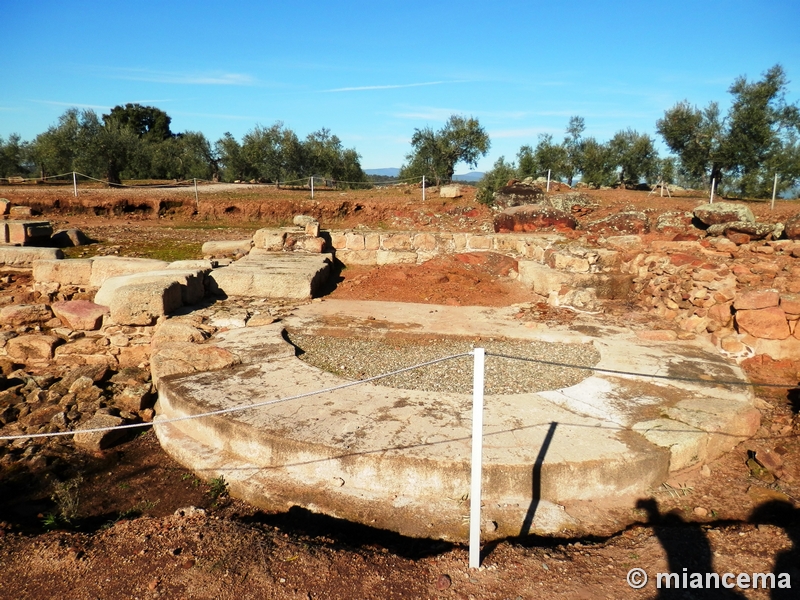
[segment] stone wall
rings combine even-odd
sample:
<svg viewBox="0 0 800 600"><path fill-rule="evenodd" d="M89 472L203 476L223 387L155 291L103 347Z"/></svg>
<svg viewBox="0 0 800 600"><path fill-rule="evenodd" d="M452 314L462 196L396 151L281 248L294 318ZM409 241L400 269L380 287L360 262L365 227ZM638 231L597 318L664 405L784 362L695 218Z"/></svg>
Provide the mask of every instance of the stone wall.
<svg viewBox="0 0 800 600"><path fill-rule="evenodd" d="M800 243L784 240L754 243L738 246L723 237L709 242L654 242L647 253L642 252L622 265L622 270L633 275L632 299L641 308L673 324L679 332L690 334L708 334L723 353L739 358L765 353L776 359L800 357Z"/></svg>
<svg viewBox="0 0 800 600"><path fill-rule="evenodd" d="M328 237L328 242L335 253L337 259L346 265L418 264L439 256L454 253L478 251L492 251L524 258L543 260L545 250L563 238L555 234L486 234L441 232L375 231L344 230L325 232L321 235Z"/></svg>

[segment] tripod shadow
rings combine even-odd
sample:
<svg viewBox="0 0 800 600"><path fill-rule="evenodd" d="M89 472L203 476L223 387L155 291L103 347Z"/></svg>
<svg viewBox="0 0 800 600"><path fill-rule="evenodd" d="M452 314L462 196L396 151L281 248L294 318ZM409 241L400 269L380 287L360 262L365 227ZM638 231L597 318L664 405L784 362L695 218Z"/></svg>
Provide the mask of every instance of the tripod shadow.
<svg viewBox="0 0 800 600"><path fill-rule="evenodd" d="M685 569L689 578L694 573L701 574L705 585L705 574L714 572L711 547L706 535L699 524L688 523L675 513L660 514L657 503L653 498L640 500L636 506L646 511L648 518L647 524L651 526L667 556L668 572L677 574L681 580ZM676 587L666 588L663 584L655 598L659 600L667 600L692 597L724 600L745 599L743 595L730 589L699 589L696 596L690 591Z"/></svg>
<svg viewBox="0 0 800 600"><path fill-rule="evenodd" d="M764 503L755 509L749 519L752 524L769 524L783 528L794 545L789 549L776 554L775 562L772 571L777 578L780 573L788 573L795 589L785 589L775 588L771 590L770 600L781 600L793 598L797 598L798 593L796 587L800 582L800 509L795 508L789 503L777 500Z"/></svg>

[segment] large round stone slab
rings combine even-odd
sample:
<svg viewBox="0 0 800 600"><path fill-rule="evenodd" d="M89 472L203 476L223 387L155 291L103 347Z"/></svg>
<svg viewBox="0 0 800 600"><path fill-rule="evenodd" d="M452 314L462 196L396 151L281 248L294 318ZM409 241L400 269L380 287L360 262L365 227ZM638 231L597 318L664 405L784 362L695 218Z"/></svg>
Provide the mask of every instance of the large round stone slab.
<svg viewBox="0 0 800 600"><path fill-rule="evenodd" d="M747 382L741 369L701 343L644 341L624 329L578 323L570 329L524 325L513 318L514 308L454 307L376 302L325 301L302 306L283 324L287 329L312 334L364 336L455 336L476 340L482 338L592 344L602 358L576 386L530 393L486 396L484 420L483 539L493 539L530 533L564 535L609 534L633 521L636 500L650 496L673 472L714 459L757 431L760 419L749 387L715 382ZM238 353L244 364L220 371L161 378L155 431L167 452L206 479L223 475L233 494L263 508L283 510L296 506L411 536L466 541L469 522L471 395L392 388L373 383L343 388L349 381L304 363L289 352L277 326L228 331L214 343ZM167 424L166 419L262 403L299 395L303 397L253 409ZM657 377L636 377L621 372L640 373Z"/></svg>

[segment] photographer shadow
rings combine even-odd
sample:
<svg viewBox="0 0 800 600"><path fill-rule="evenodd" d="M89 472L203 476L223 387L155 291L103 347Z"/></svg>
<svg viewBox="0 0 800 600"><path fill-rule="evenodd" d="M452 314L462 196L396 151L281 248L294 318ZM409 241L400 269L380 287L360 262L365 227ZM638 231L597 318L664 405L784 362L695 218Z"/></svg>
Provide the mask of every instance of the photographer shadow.
<svg viewBox="0 0 800 600"><path fill-rule="evenodd" d="M787 502L775 500L763 504L757 507L750 516L750 522L754 524L768 524L783 528L793 544L790 549L780 552L776 556L772 571L777 576L783 573L789 574L791 583L795 585L794 589L786 589L776 588L771 590L770 600L785 600L797 598L798 594L796 586L800 584L800 509L795 508Z"/></svg>
<svg viewBox="0 0 800 600"><path fill-rule="evenodd" d="M661 513L655 500L651 498L640 500L636 506L648 514L647 524L652 528L667 556L668 568L669 573L677 574L680 581L679 586L666 588L663 583L655 598L659 600L673 600L691 598L698 598L720 600L744 600L745 596L732 589L719 588L686 590L683 584L684 569L690 582L692 574L699 573L703 577L702 586L706 585L705 574L715 572L709 540L699 524L687 522L676 513Z"/></svg>

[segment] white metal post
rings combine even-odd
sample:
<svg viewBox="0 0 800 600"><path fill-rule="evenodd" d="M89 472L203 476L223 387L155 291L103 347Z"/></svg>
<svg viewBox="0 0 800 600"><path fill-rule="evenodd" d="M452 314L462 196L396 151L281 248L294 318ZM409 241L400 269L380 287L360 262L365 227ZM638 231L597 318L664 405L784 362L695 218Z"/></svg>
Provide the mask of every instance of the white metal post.
<svg viewBox="0 0 800 600"><path fill-rule="evenodd" d="M313 200L314 196L314 180L313 175L310 179L311 197Z"/></svg>
<svg viewBox="0 0 800 600"><path fill-rule="evenodd" d="M776 196L778 178L778 174L776 172L774 179L772 198L771 205L771 210L774 210L774 207Z"/></svg>
<svg viewBox="0 0 800 600"><path fill-rule="evenodd" d="M74 197L76 197L78 196L77 189L77 185L76 174L74 170L73 173L73 181Z"/></svg>
<svg viewBox="0 0 800 600"><path fill-rule="evenodd" d="M547 184L546 191L549 192L550 190L550 185L551 171L552 170L548 169L547 178Z"/></svg>
<svg viewBox="0 0 800 600"><path fill-rule="evenodd" d="M422 178L422 201L424 202L426 198L426 190L425 179L425 175L423 175Z"/></svg>
<svg viewBox="0 0 800 600"><path fill-rule="evenodd" d="M480 568L480 535L481 511L482 448L483 411L484 397L484 374L485 352L483 348L475 348L473 352L474 358L473 391L471 476L470 497L469 568Z"/></svg>
<svg viewBox="0 0 800 600"><path fill-rule="evenodd" d="M715 178L712 178L711 188L710 199L710 204L713 204L715 187Z"/></svg>
<svg viewBox="0 0 800 600"><path fill-rule="evenodd" d="M197 184L197 180L198 179L194 178L194 189L196 201L196 208L199 208L199 200Z"/></svg>

